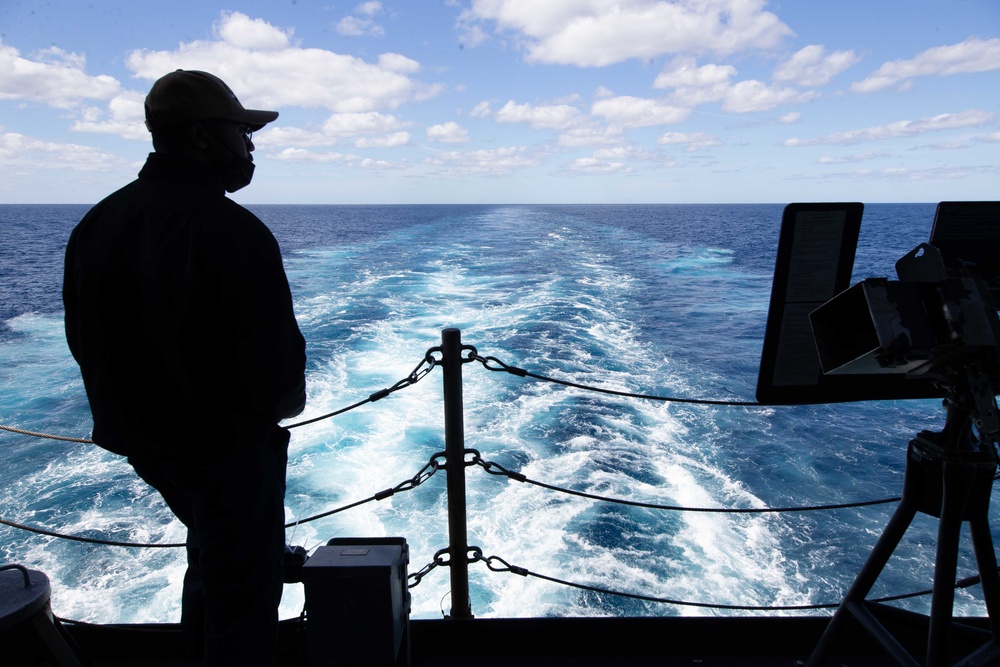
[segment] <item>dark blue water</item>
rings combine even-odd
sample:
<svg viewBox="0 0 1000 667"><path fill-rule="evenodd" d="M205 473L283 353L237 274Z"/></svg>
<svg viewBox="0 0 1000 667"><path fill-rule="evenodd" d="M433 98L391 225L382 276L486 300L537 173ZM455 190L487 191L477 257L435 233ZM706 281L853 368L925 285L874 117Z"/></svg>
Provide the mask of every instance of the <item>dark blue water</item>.
<svg viewBox="0 0 1000 667"><path fill-rule="evenodd" d="M253 206L282 244L300 325L307 340L309 400L304 419L344 407L406 376L450 326L481 353L541 374L628 392L712 399L753 400L782 207L778 205L615 206ZM896 496L901 489L906 443L918 430L940 427L944 417L935 400L775 408L712 407L611 397L488 371L471 363L464 367L467 444L488 459L545 483L652 503L689 506L750 507L827 504ZM572 498L469 469L469 543L539 574L646 595L701 602L756 605L839 602L887 520L893 506L801 514L730 515L660 512ZM87 207L0 205L0 424L86 437L91 423L79 375L62 338L60 291L62 254L69 232ZM443 444L440 370L414 386L343 416L293 430L287 500L289 520L313 515L408 480ZM123 461L94 447L0 433L5 465L0 471L0 516L68 532L142 542L181 542L183 530ZM0 528L2 559L41 568L53 578L55 613L82 620L123 621L176 620L184 555L178 550L141 550L87 546ZM415 571L447 545L443 472L416 490L299 527L290 540L313 548L333 536L405 536ZM472 608L476 616L704 614L708 611L587 594L534 578L491 573L481 564L472 564ZM933 205L867 206L854 278L893 275L894 261L929 236ZM930 588L936 524L920 518L875 588L878 595ZM415 616L429 617L449 609L447 571L439 567L413 590ZM984 614L977 587L957 594L959 613ZM282 612L289 617L301 610L302 591L288 586ZM967 543L962 545L960 577L976 570ZM926 598L904 604L925 612Z"/></svg>

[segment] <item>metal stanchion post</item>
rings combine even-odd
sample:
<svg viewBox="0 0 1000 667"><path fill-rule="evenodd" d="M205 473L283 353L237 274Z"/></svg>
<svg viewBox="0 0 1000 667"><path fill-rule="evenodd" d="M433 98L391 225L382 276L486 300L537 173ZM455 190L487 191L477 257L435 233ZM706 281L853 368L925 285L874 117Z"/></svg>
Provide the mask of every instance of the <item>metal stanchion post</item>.
<svg viewBox="0 0 1000 667"><path fill-rule="evenodd" d="M442 329L442 351L445 440L448 505L451 594L451 619L472 619L469 596L467 527L464 448L464 425L462 383L462 347L460 330L455 328Z"/></svg>

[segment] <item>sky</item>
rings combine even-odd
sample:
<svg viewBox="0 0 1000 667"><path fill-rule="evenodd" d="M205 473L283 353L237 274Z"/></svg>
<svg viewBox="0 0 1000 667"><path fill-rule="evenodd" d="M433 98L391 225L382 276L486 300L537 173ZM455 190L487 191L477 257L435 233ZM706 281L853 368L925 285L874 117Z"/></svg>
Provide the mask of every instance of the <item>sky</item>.
<svg viewBox="0 0 1000 667"><path fill-rule="evenodd" d="M256 171L253 183L232 198L248 204L594 203L781 203L797 201L923 202L1000 198L1000 0L781 0L381 0L345 2L298 0L144 2L140 0L0 0L0 203L94 203L133 179L152 147L143 122L143 100L155 79L176 68L212 71L227 82L247 108L279 110L280 118L254 135Z"/></svg>

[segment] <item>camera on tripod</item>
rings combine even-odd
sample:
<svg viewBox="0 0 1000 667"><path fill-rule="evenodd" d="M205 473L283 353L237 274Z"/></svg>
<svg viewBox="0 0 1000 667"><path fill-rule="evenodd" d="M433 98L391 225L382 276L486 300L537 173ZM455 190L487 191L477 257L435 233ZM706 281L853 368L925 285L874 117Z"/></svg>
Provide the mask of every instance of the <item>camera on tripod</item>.
<svg viewBox="0 0 1000 667"><path fill-rule="evenodd" d="M1000 324L992 291L980 274L979 267L960 258L947 259L936 246L924 242L896 263L898 279L872 278L856 284L809 314L822 370L825 374L848 374L863 375L893 373L932 378L945 382L969 363L982 364L994 386L1000 378Z"/></svg>
<svg viewBox="0 0 1000 667"><path fill-rule="evenodd" d="M848 621L858 621L899 665L943 666L958 653L967 655L959 664L1000 664L1000 576L988 514L1000 459L1000 416L995 397L1000 384L1000 321L997 314L1000 291L1000 202L943 202L938 205L929 242L919 245L896 263L897 280L874 278L849 286L863 208L859 203L790 204L784 211L757 388L758 402L777 404L945 397L946 417L942 431L922 431L909 442L902 495L896 510L805 665L824 666L835 641ZM866 597L918 512L939 519L930 617L906 614ZM968 624L952 622L960 532L964 522L969 524L990 631L970 630ZM926 633L926 644L902 641Z"/></svg>
<svg viewBox="0 0 1000 667"><path fill-rule="evenodd" d="M896 262L897 281L877 277L859 282L810 313L810 321L823 374L870 376L899 373L907 378L931 381L951 401L965 399L981 445L994 442L1000 432L1000 420L995 399L1000 383L1000 321L997 314L997 293L1000 289L1000 236L997 232L1000 210L996 203L967 203L952 202L939 205L930 242L919 245ZM928 443L954 438L953 433L921 434Z"/></svg>
<svg viewBox="0 0 1000 667"><path fill-rule="evenodd" d="M863 208L861 204L792 204L785 208L757 390L758 401L779 404L946 397L955 383L963 384L970 368L977 368L974 391L983 395L1000 390L1000 321L996 312L1000 297L1000 202L941 202L937 207L929 242L919 245L896 262L897 280L870 278L849 287Z"/></svg>

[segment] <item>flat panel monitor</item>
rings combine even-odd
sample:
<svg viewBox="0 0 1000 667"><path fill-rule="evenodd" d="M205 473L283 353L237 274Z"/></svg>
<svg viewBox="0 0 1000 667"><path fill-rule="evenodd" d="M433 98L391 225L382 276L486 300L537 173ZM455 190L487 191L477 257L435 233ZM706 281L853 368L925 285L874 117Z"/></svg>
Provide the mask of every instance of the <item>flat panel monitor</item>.
<svg viewBox="0 0 1000 667"><path fill-rule="evenodd" d="M792 203L784 209L777 251L775 269L755 398L762 404L807 404L907 398L924 398L942 395L930 381L909 379L903 375L823 375L809 317L810 313L849 287L860 230L863 208L862 203Z"/></svg>

